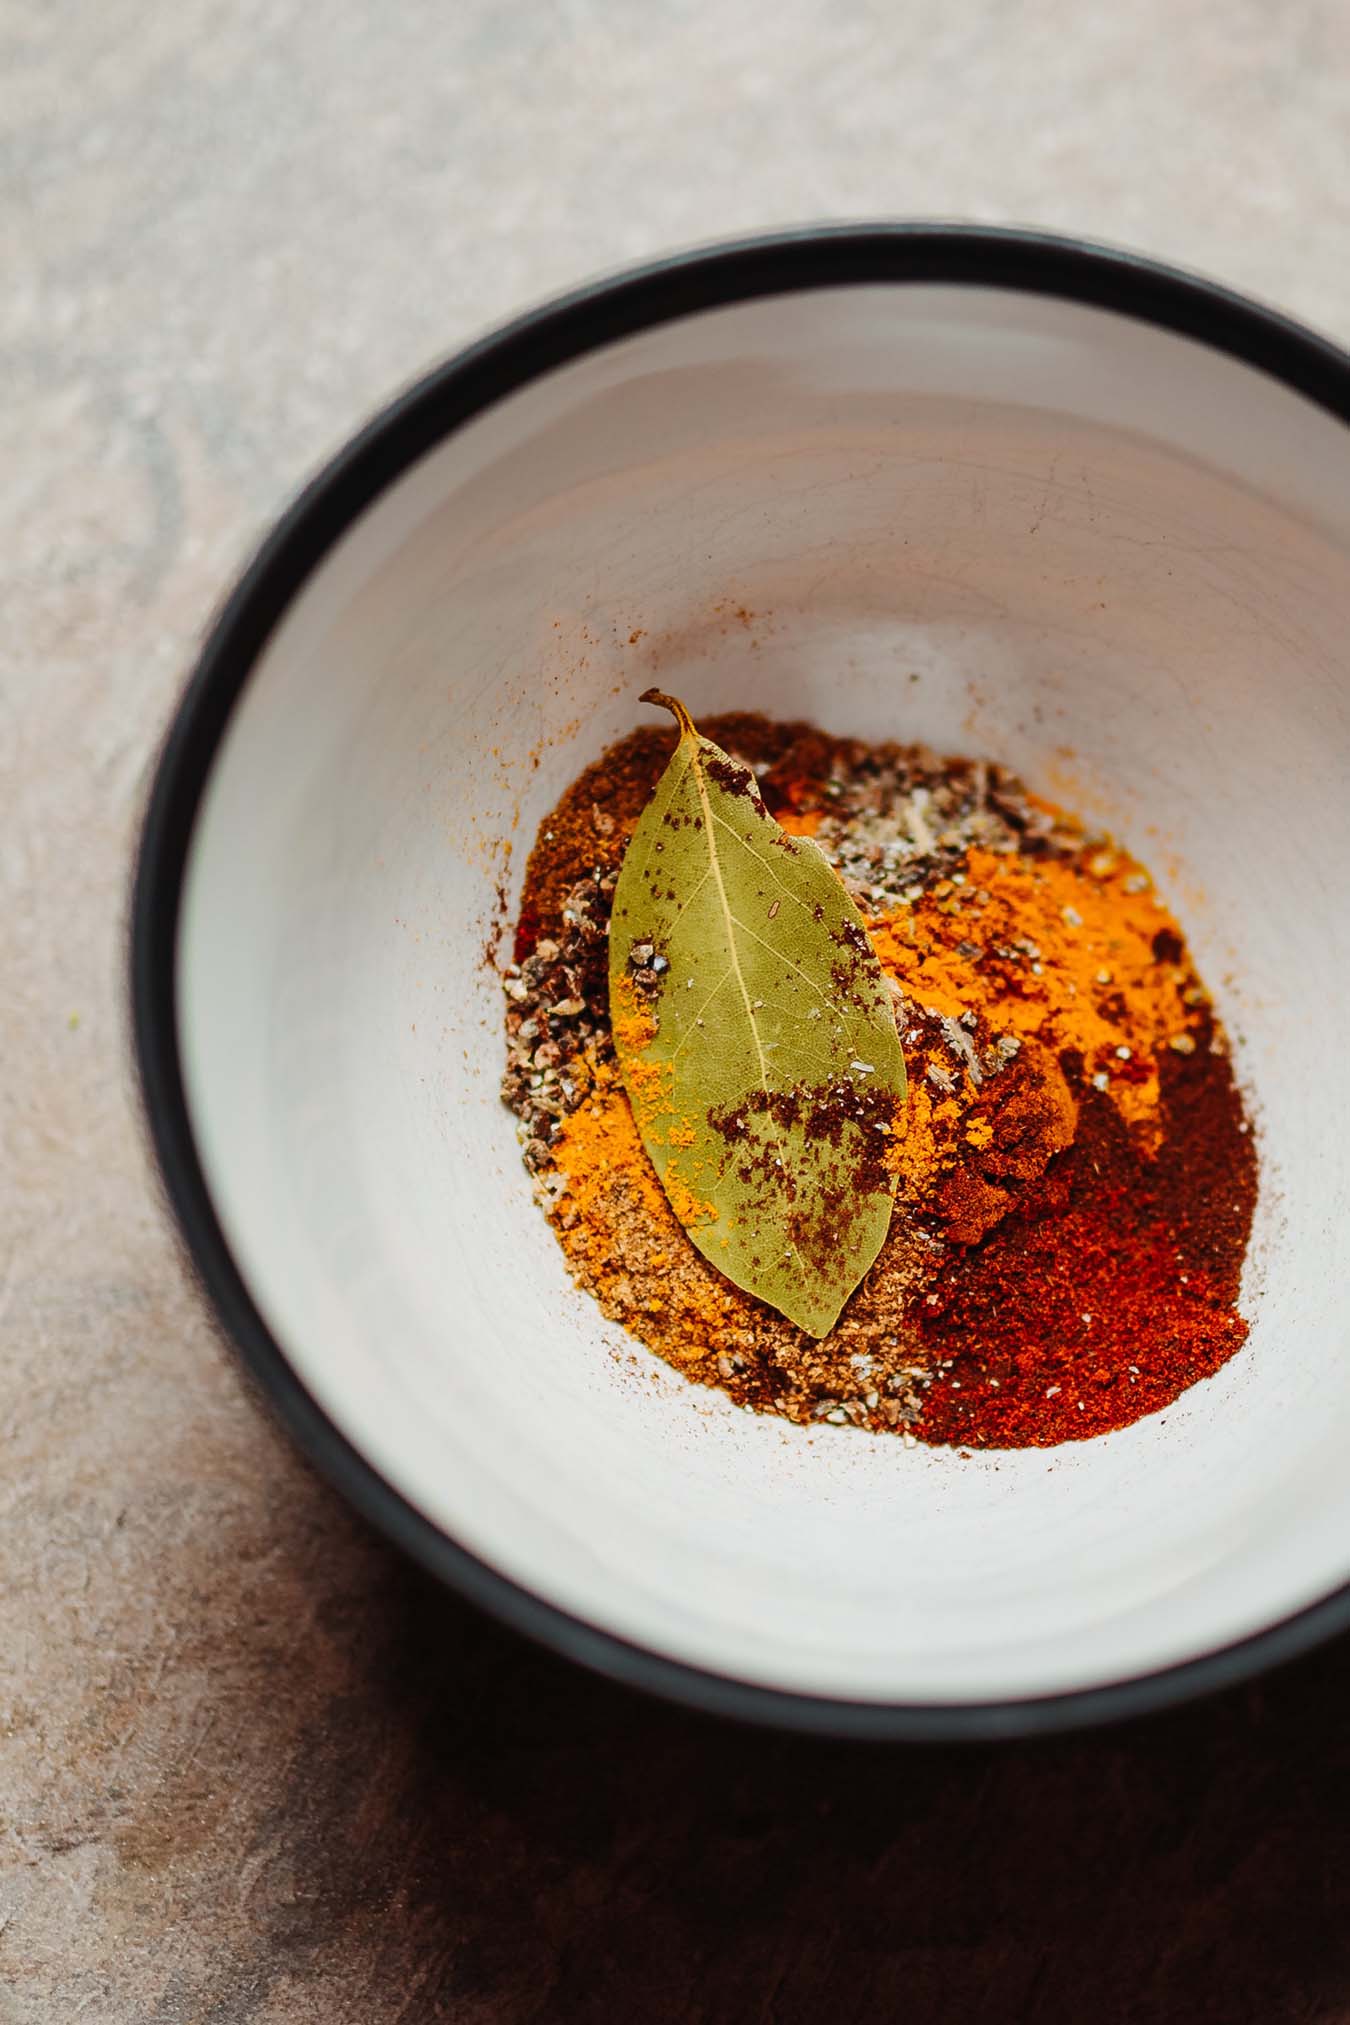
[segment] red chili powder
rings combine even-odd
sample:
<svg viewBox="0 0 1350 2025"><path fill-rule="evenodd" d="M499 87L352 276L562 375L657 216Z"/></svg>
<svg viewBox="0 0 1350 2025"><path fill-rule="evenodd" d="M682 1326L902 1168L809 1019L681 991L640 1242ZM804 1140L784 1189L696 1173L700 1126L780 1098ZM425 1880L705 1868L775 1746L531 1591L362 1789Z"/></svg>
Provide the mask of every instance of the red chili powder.
<svg viewBox="0 0 1350 2025"><path fill-rule="evenodd" d="M1226 1055L1205 1052L1201 1059L1163 1064L1163 1141L1155 1159L1144 1158L1110 1101L1089 1087L1082 1092L1078 1137L1020 1198L1018 1208L977 1245L951 1255L927 1302L922 1332L932 1354L950 1366L932 1386L915 1433L923 1440L973 1447L1047 1446L1104 1433L1167 1406L1195 1381L1213 1374L1243 1342L1248 1326L1234 1308L1256 1193L1255 1153Z"/></svg>

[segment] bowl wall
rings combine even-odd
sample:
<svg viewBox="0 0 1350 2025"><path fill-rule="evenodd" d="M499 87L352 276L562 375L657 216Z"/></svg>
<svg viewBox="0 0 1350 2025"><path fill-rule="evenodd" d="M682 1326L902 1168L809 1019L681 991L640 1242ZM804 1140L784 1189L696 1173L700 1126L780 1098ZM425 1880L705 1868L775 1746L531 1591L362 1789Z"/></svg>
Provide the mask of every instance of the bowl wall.
<svg viewBox="0 0 1350 2025"><path fill-rule="evenodd" d="M1343 891L1349 860L1350 433L1322 409L1219 351L1114 312L1001 288L906 283L770 297L675 320L594 350L502 399L411 466L328 550L269 639L229 720L192 836L177 951L178 1029L190 1122L217 1217L254 1302L307 1392L395 1491L488 1566L587 1625L710 1674L845 1702L953 1706L1052 1695L1145 1675L1245 1638L1350 1579L1350 1324L1340 1235L1350 1203L1350 1069L1335 1036L1350 964ZM584 763L646 715L635 699L655 681L703 714L740 707L995 757L1114 830L1157 871L1221 1004L1259 1127L1264 1189L1245 1295L1252 1339L1218 1376L1128 1431L1054 1451L961 1455L758 1418L678 1379L575 1292L530 1192L497 1087L502 1059L500 988L484 959L539 819Z"/></svg>

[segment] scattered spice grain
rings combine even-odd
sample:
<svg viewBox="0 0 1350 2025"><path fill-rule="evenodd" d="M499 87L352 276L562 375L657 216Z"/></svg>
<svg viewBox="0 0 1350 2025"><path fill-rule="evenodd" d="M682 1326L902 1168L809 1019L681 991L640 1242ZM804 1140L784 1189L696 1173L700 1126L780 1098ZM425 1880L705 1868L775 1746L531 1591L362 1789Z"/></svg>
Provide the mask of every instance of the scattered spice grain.
<svg viewBox="0 0 1350 2025"><path fill-rule="evenodd" d="M513 964L504 980L509 1061L502 1093L519 1118L524 1158L575 1277L605 1311L688 1377L723 1388L737 1403L799 1422L861 1427L964 1448L1031 1446L1087 1438L1164 1406L1231 1356L1247 1333L1235 1303L1256 1193L1256 1160L1222 1032L1179 930L1145 869L1112 841L1033 795L1000 765L832 737L811 727L736 714L700 728L754 771L770 809L790 834L814 836L859 906L891 987L911 1079L907 1132L889 1148L900 1175L896 1207L882 1252L829 1335L816 1341L723 1277L691 1245L643 1151L616 1067L605 984L609 906L626 841L674 747L664 726L637 730L581 775L542 826L527 871ZM658 956L636 947L630 957L635 1018Z"/></svg>

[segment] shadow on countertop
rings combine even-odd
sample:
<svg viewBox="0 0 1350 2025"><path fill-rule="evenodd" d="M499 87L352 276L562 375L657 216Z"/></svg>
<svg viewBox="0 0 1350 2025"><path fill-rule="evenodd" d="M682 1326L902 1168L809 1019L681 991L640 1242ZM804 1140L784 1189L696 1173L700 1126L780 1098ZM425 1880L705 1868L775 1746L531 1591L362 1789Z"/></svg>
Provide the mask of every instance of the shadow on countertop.
<svg viewBox="0 0 1350 2025"><path fill-rule="evenodd" d="M350 1949L390 2006L369 2011L371 2023L569 2021L813 2025L820 2019L1115 2021L1231 2025L1350 2020L1350 1639L1244 1689L1121 1729L1019 1744L951 1749L836 1744L738 1728L646 1700L531 1647L379 1548L370 1603L344 1619L354 1686L313 1721L283 1771L274 1829L299 1852L307 1890L253 1896L265 1958L291 1974ZM248 2008L208 2011L207 2025L260 2017Z"/></svg>

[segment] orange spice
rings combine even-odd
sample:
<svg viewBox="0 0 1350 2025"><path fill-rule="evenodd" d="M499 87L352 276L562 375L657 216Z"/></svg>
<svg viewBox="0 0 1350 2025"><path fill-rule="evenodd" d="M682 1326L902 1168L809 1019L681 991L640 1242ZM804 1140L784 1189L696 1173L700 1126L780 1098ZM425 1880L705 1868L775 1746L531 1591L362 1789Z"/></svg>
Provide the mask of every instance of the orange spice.
<svg viewBox="0 0 1350 2025"><path fill-rule="evenodd" d="M1208 1002L1187 959L1180 929L1140 866L1118 851L1102 847L1072 859L1025 857L973 849L967 854L962 885L944 881L912 909L899 910L868 924L882 964L921 1011L957 1021L967 1012L1018 1040L1037 1038L1055 1053L1070 1052L1081 1060L1083 1076L1108 1092L1123 1118L1153 1144L1158 1139L1159 1053L1170 1046L1187 1053L1198 1012Z"/></svg>
<svg viewBox="0 0 1350 2025"><path fill-rule="evenodd" d="M555 1219L561 1241L575 1273L597 1296L605 1312L626 1321L630 1310L662 1316L662 1352L680 1364L697 1364L721 1347L728 1331L750 1326L758 1305L710 1267L690 1245L681 1224L703 1211L696 1198L680 1203L678 1218L668 1188L673 1179L679 1194L679 1177L668 1172L664 1188L645 1152L616 1066L607 1063L596 1070L590 1098L566 1119L554 1149L556 1170L568 1185ZM624 1242L634 1231L642 1234L639 1243Z"/></svg>
<svg viewBox="0 0 1350 2025"><path fill-rule="evenodd" d="M982 1260L1020 1255L1029 1205L1054 1205L1107 1156L1139 1173L1142 1202L1176 1157L1177 1092L1231 1082L1223 1039L1173 918L1136 862L994 768L899 747L869 748L798 728L738 718L715 736L755 765L782 827L818 838L863 910L878 957L893 983L911 1083L905 1130L891 1141L897 1204L883 1252L828 1337L817 1342L731 1284L689 1242L680 1220L700 1214L697 1179L679 1164L696 1137L687 1121L662 1116L667 1155L660 1174L647 1158L613 1057L604 957L605 901L630 828L668 750L649 733L636 734L578 781L543 826L527 878L520 947L541 953L506 979L511 1063L504 1092L522 1120L524 1153L574 1276L607 1313L689 1377L725 1388L735 1401L797 1419L894 1428L906 1438L951 1438L981 1353L941 1320L952 1285L974 1313ZM1234 1183L1231 1239L1207 1264L1221 1293L1236 1272L1250 1217L1249 1191ZM632 1093L644 1119L669 1111L663 1070ZM640 1033L646 1010L621 982L612 1017ZM1012 1378L1000 1369L986 1383L1010 1413ZM893 815L905 778L913 814ZM967 1417L960 1437L982 1438Z"/></svg>
<svg viewBox="0 0 1350 2025"><path fill-rule="evenodd" d="M824 812L817 808L797 809L787 805L779 811L776 819L784 831L795 836L814 837L820 828Z"/></svg>

